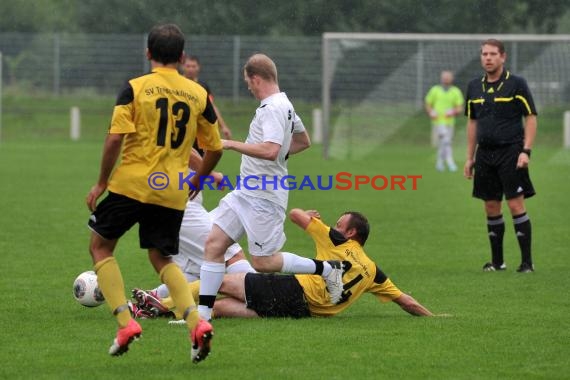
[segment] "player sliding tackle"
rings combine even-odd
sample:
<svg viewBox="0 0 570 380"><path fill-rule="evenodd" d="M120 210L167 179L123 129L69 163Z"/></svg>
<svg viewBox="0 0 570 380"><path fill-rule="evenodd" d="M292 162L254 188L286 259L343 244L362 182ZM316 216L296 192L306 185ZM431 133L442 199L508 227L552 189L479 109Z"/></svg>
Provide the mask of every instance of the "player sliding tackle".
<svg viewBox="0 0 570 380"><path fill-rule="evenodd" d="M331 303L339 303L342 293L342 267L339 261L312 260L286 252L279 252L285 241L283 226L288 198L288 190L271 186L263 186L263 177L279 180L288 174L286 161L288 156L302 151L310 146L310 140L301 120L296 114L293 106L285 94L279 90L276 66L270 58L262 54L255 54L249 58L244 67L244 79L253 96L261 102L250 125L249 134L245 143L227 140L223 141L224 149L237 151L242 154L240 173L241 178L259 177L258 190L234 190L220 201L219 209L205 246L205 259L200 272L200 293L198 309L201 317L206 320L211 319L212 309L225 274L224 253L228 247L246 234L253 267L259 272L278 272L316 274L322 276L326 283Z"/></svg>
<svg viewBox="0 0 570 380"><path fill-rule="evenodd" d="M333 229L323 223L318 212L293 209L290 213L291 220L309 234L315 243L317 258L321 260L342 260L345 269L342 279L343 290L340 303L334 305L326 296L325 283L319 276L303 275L282 275L251 273L239 273L226 275L220 289L220 293L228 296L216 301L214 309L214 317L288 317L297 318L313 316L333 316L346 309L365 293L370 293L383 302L393 301L408 313L418 316L434 316L431 312L412 297L400 291L383 272L374 261L369 258L363 248L369 235L369 225L365 216L357 212L346 212L341 215ZM198 281L188 284L195 298L197 295ZM163 309L174 306L170 298L162 299ZM150 303L141 307L146 308L154 306Z"/></svg>

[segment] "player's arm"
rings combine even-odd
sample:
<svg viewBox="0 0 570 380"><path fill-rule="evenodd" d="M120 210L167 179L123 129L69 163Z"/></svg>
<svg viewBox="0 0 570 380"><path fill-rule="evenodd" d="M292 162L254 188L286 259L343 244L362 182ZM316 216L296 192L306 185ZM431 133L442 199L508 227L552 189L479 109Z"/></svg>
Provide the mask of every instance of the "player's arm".
<svg viewBox="0 0 570 380"><path fill-rule="evenodd" d="M238 141L230 140L222 140L223 145L224 149L228 150L232 150L252 157L257 158L273 161L277 158L281 147L281 145L273 142L251 143L246 143Z"/></svg>
<svg viewBox="0 0 570 380"><path fill-rule="evenodd" d="M91 189L86 199L87 206L92 211L95 209L97 200L106 190L109 179L118 159L125 133L134 133L136 130L133 118L133 110L134 92L130 82L126 82L121 89L117 97L111 120L109 131L105 140L103 149L99 177L97 182Z"/></svg>
<svg viewBox="0 0 570 380"><path fill-rule="evenodd" d="M465 178L470 179L473 177L474 158L476 146L476 136L477 120L468 118L466 129L467 137L467 144L466 161L464 167L464 174Z"/></svg>
<svg viewBox="0 0 570 380"><path fill-rule="evenodd" d="M212 100L212 106L217 117L218 122L220 131L222 136L225 138L223 139L231 140L232 138L232 134L230 128L228 127L219 110L216 106Z"/></svg>
<svg viewBox="0 0 570 380"><path fill-rule="evenodd" d="M204 155L201 164L196 170L196 175L192 177L191 182L192 186L189 193L189 199L192 200L197 196L200 190L200 179L209 175L213 171L220 159L223 153L223 146L219 134L216 115L208 96L206 99L206 106L203 112L198 118L198 130L197 137L199 146L204 149Z"/></svg>
<svg viewBox="0 0 570 380"><path fill-rule="evenodd" d="M196 149L192 148L192 150L189 162L189 168L194 171L198 170L201 167L203 160L202 158ZM223 179L223 173L217 171L213 171L208 175L214 178L214 184L218 185Z"/></svg>
<svg viewBox="0 0 570 380"><path fill-rule="evenodd" d="M393 300L393 302L397 303L402 309L412 315L417 316L435 316L430 311L409 295L408 295L403 292L401 296Z"/></svg>
<svg viewBox="0 0 570 380"><path fill-rule="evenodd" d="M434 95L435 87L432 87L426 96L424 100L424 106L425 110L429 117L433 119L438 117L437 116L437 112L433 109L433 99Z"/></svg>
<svg viewBox="0 0 570 380"><path fill-rule="evenodd" d="M119 134L109 133L105 140L101 162L99 177L97 182L91 189L87 196L86 201L88 207L90 211L95 211L97 200L104 192L106 190L109 178L115 166L119 156L124 136L124 134Z"/></svg>
<svg viewBox="0 0 570 380"><path fill-rule="evenodd" d="M438 117L437 113L429 103L425 103L425 110L429 117L433 119Z"/></svg>
<svg viewBox="0 0 570 380"><path fill-rule="evenodd" d="M307 210L307 211L297 208L295 208L290 211L289 216L291 221L296 224L304 230L308 227L313 217L319 219L320 219L320 213L315 210Z"/></svg>
<svg viewBox="0 0 570 380"><path fill-rule="evenodd" d="M311 143L308 133L305 131L297 133L293 133L290 147L289 152L289 156L300 152L310 147Z"/></svg>
<svg viewBox="0 0 570 380"><path fill-rule="evenodd" d="M534 114L530 114L525 117L524 140L524 150L531 150L535 139L537 128L537 116ZM522 152L519 156L517 164L517 168L524 168L528 167L530 157L526 152Z"/></svg>

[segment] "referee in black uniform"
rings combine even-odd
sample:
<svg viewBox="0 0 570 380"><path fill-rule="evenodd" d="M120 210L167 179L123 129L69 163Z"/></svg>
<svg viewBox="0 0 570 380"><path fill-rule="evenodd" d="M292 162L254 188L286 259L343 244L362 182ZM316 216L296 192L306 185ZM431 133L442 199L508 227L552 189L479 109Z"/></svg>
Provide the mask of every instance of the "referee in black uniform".
<svg viewBox="0 0 570 380"><path fill-rule="evenodd" d="M535 192L529 176L528 167L537 126L537 114L531 94L526 82L522 77L514 75L504 68L506 55L503 43L495 39L488 39L481 44L481 63L485 73L484 77L474 79L469 83L466 96L467 136L467 158L464 168L464 176L469 179L474 178L473 196L484 200L487 219L487 225L492 254L492 260L484 265L483 271L505 270L506 266L503 257L503 238L505 227L501 209L501 202L504 195L513 218L514 227L521 251L521 263L516 272L527 273L534 271L531 253L531 223L525 208L524 199L533 196Z"/></svg>

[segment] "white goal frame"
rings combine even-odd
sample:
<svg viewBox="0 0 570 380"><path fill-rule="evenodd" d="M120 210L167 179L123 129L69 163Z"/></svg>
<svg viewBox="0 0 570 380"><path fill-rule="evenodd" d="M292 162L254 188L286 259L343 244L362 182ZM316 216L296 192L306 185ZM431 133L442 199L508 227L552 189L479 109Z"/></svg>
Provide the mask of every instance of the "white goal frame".
<svg viewBox="0 0 570 380"><path fill-rule="evenodd" d="M428 34L406 33L329 33L322 34L322 111L323 133L323 154L324 158L328 158L331 139L331 127L330 123L331 107L331 83L334 76L335 64L332 60L331 51L331 41L339 40L348 41L377 41L381 40L390 41L417 41L420 57L423 43L433 41L483 41L489 38L496 38L504 42L566 42L570 43L570 35L536 35L514 34L493 35L489 34ZM416 93L416 102L423 103L423 92L421 88L417 88ZM417 71L416 75L421 78L423 74L421 60L418 60ZM516 51L510 51L511 55L516 55ZM517 70L516 66L512 66L513 71Z"/></svg>

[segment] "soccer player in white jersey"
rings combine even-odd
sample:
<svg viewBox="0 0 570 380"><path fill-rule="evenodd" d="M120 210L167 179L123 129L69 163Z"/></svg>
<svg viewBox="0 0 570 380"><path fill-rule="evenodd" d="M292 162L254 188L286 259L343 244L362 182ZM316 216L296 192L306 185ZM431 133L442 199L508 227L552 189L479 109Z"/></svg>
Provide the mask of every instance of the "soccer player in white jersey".
<svg viewBox="0 0 570 380"><path fill-rule="evenodd" d="M250 125L249 133L246 142L223 140L224 149L233 150L242 154L240 177L243 183L220 201L216 219L206 242L205 256L200 275L201 280L198 312L204 319L210 320L213 306L225 273L224 251L246 233L253 266L258 272L279 272L313 274L322 275L326 283L331 302L336 303L340 300L342 292L342 264L338 261L327 261L315 260L280 251L286 239L283 228L289 192L283 184L283 177L287 176L287 157L310 147L310 140L301 120L296 114L293 106L285 94L279 88L275 63L265 54L253 54L244 66L244 78L252 95L261 102Z"/></svg>

